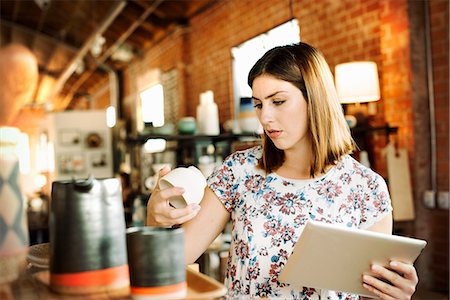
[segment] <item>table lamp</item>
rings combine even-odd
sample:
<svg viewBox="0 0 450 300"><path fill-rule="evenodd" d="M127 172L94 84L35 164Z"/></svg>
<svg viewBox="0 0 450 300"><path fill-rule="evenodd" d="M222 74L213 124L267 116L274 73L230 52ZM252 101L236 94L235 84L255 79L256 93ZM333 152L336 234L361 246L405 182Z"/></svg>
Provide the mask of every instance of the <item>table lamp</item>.
<svg viewBox="0 0 450 300"><path fill-rule="evenodd" d="M365 61L356 61L354 62L349 62L336 65L335 70L335 81L338 97L341 103L346 104L355 103L358 105L361 103L377 101L380 99L380 93L377 66L375 62ZM361 112L358 116L359 117L346 115L346 119L350 127L354 127L358 123L363 123L366 121L364 116Z"/></svg>

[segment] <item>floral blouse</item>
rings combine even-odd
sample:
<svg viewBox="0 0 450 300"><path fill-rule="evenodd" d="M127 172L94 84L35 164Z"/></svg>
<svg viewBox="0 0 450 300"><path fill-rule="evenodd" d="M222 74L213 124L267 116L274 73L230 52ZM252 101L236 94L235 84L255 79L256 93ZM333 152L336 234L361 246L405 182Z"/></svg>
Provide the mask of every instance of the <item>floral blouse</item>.
<svg viewBox="0 0 450 300"><path fill-rule="evenodd" d="M274 173L266 175L264 171L256 167L258 160L262 155L262 146L257 146L252 148L232 154L208 177L208 186L213 190L225 207L231 213L232 229L231 244L225 282L228 289L228 297L235 299L246 299L256 297L263 297L285 299L358 299L358 296L341 292L321 290L307 287L295 287L278 281L278 277L293 249L295 244L308 220L314 220L348 227L367 228L392 212L388 189L382 177L370 169L365 167L347 154L322 177L305 180L299 180L284 178Z"/></svg>

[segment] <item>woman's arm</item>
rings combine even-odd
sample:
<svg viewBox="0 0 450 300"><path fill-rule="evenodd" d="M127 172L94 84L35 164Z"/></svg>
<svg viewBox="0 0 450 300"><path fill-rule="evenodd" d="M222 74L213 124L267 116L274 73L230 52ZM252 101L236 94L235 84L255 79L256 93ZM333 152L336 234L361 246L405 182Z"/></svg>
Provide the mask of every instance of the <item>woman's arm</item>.
<svg viewBox="0 0 450 300"><path fill-rule="evenodd" d="M181 224L185 232L185 246L186 262L189 264L194 262L207 248L222 231L230 217L229 213L211 189L207 187L203 198L199 205L190 205L184 208L176 209L170 206L168 200L171 197L181 195L184 191L182 188L176 187L160 190L158 185L152 193L147 205L147 226L171 226ZM169 172L170 168L164 168L159 173L160 178Z"/></svg>
<svg viewBox="0 0 450 300"><path fill-rule="evenodd" d="M368 290L374 293L382 299L410 299L414 293L418 282L417 272L412 264L409 264L398 261L392 261L390 264L389 269L378 265L371 265L371 271L375 274L391 283L390 284L378 279L374 276L366 275L363 276L363 286ZM368 229L368 230L390 234L392 234L392 215L390 215L385 217Z"/></svg>
<svg viewBox="0 0 450 300"><path fill-rule="evenodd" d="M182 226L185 231L185 246L186 262L189 264L194 262L207 248L222 231L230 218L230 214L211 189L207 187L205 190L205 194L200 204L201 205L201 209L197 216L184 224Z"/></svg>

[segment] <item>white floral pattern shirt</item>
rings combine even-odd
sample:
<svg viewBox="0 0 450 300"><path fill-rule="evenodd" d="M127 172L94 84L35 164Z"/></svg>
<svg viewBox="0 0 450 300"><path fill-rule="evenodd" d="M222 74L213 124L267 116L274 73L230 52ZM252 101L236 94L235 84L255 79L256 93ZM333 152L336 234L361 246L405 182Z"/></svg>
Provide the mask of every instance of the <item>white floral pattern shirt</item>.
<svg viewBox="0 0 450 300"><path fill-rule="evenodd" d="M208 186L213 190L225 207L231 213L232 231L231 244L225 282L228 289L228 297L232 299L247 299L257 297L265 297L273 299L358 299L358 296L335 291L326 291L307 287L297 288L278 281L278 277L286 262L307 221L312 220L350 227L368 228L392 211L388 189L383 178L370 169L363 166L349 155L345 156L323 176L308 180L286 179L274 173L266 175L263 170L256 168L258 160L262 154L262 146L257 146L252 148L231 154L208 178Z"/></svg>

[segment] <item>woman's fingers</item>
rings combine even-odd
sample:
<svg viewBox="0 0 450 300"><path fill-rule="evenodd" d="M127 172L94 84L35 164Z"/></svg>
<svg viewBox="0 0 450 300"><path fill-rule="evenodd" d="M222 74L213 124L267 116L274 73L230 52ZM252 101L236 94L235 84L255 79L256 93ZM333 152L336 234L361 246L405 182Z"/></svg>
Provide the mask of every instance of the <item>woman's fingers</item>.
<svg viewBox="0 0 450 300"><path fill-rule="evenodd" d="M400 299L400 298L394 296L392 296L396 294L400 295L401 293L399 289L375 277L368 275L364 275L363 278L363 286L368 290L372 292L383 300Z"/></svg>
<svg viewBox="0 0 450 300"><path fill-rule="evenodd" d="M416 270L413 265L405 263L398 261L391 261L390 264L391 269L395 271L399 274L403 274L405 278L414 282L417 284L418 282L418 276Z"/></svg>
<svg viewBox="0 0 450 300"><path fill-rule="evenodd" d="M160 178L161 178L171 171L171 170L169 166L165 166L159 170L158 177L158 182Z"/></svg>
<svg viewBox="0 0 450 300"><path fill-rule="evenodd" d="M156 182L156 184L153 190L153 192L159 191L160 190L159 183L160 179L172 170L170 168L169 166L165 166L158 171L158 176Z"/></svg>
<svg viewBox="0 0 450 300"><path fill-rule="evenodd" d="M174 187L161 190L158 188L154 190L148 204L147 211L147 225L154 226L171 226L184 223L195 217L200 209L200 205L195 204L182 208L177 209L170 206L169 201L171 197L183 195L184 191L183 187ZM164 169L162 169L159 174L164 174Z"/></svg>
<svg viewBox="0 0 450 300"><path fill-rule="evenodd" d="M186 208L181 208L177 209L171 208L170 214L171 220L175 220L176 224L180 224L184 223L188 221L197 215L200 210L201 206L197 204L193 204L191 205L184 207Z"/></svg>
<svg viewBox="0 0 450 300"><path fill-rule="evenodd" d="M157 193L159 193L159 198L158 196L160 202L166 202L167 206L169 205L168 201L170 197L180 196L185 192L184 188L180 187L172 187L174 188L169 188L161 190Z"/></svg>
<svg viewBox="0 0 450 300"><path fill-rule="evenodd" d="M402 263L394 260L390 265L391 270L378 265L372 265L371 271L377 276L363 275L363 284L365 288L379 296L382 299L410 299L414 293L418 280L416 271L413 265Z"/></svg>
<svg viewBox="0 0 450 300"><path fill-rule="evenodd" d="M186 207L177 209L170 206L169 199L176 196L180 196L186 191L181 187L177 187L162 189L161 191L159 184L159 180L165 175L170 172L170 168L166 166L159 170L157 184L148 202L147 209L147 225L152 226L172 226L178 224L182 224L192 219L198 214L200 207L198 204L193 204Z"/></svg>
<svg viewBox="0 0 450 300"><path fill-rule="evenodd" d="M181 224L186 222L193 218L199 213L200 207L197 203L194 205L187 206L184 208L178 208L178 209L170 207L166 208L165 213L155 214L155 220L159 225L166 226L171 226L177 224Z"/></svg>

